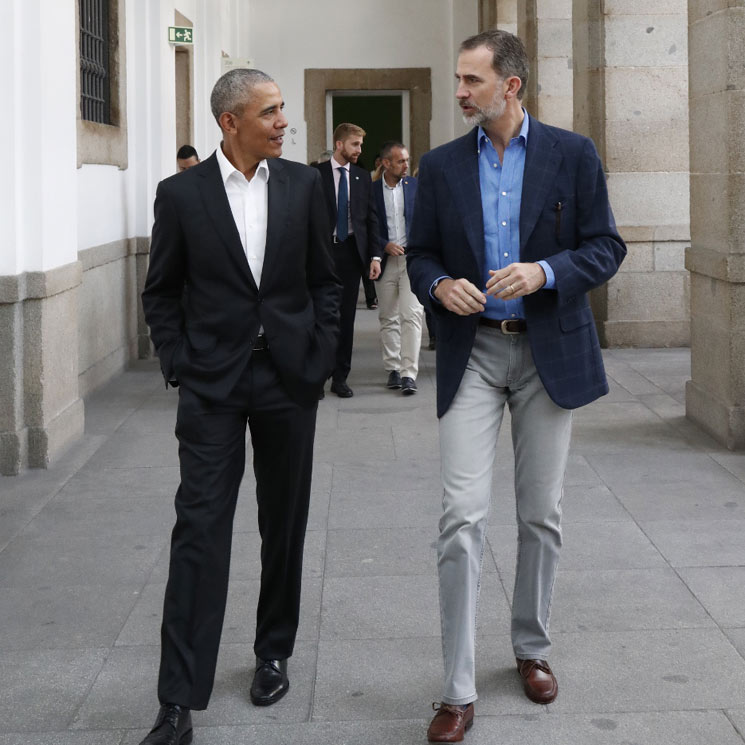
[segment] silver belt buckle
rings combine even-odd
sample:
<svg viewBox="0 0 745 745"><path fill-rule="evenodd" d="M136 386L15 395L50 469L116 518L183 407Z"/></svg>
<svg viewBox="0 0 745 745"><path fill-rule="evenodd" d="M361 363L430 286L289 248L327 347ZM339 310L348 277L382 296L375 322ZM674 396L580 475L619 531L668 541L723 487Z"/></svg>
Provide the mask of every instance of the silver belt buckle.
<svg viewBox="0 0 745 745"><path fill-rule="evenodd" d="M514 322L512 319L506 319L501 321L500 328L501 332L506 335L518 335L522 332L518 331L511 331L507 329L507 324Z"/></svg>

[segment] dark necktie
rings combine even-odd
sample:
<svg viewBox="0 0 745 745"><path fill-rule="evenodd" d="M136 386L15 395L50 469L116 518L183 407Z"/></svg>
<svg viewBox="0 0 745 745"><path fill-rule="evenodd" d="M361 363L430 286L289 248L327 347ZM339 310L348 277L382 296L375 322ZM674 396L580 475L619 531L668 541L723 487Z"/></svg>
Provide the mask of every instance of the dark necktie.
<svg viewBox="0 0 745 745"><path fill-rule="evenodd" d="M338 168L339 178L337 213L337 238L340 242L346 240L348 236L348 189L346 173L346 169L342 167Z"/></svg>

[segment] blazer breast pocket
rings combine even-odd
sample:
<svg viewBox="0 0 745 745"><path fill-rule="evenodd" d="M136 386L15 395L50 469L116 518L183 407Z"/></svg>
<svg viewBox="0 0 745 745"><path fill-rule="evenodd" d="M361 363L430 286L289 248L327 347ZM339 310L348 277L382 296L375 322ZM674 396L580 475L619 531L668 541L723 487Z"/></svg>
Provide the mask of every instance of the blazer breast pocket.
<svg viewBox="0 0 745 745"><path fill-rule="evenodd" d="M551 231L556 244L562 246L565 242L563 238L572 234L575 220L575 200L572 196L552 199L545 205L542 215L542 220L545 228Z"/></svg>

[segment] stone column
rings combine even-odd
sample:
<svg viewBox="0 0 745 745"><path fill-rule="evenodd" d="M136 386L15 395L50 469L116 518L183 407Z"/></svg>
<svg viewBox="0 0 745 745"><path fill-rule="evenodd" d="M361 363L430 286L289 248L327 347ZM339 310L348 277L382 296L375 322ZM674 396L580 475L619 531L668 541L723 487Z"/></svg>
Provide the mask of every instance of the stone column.
<svg viewBox="0 0 745 745"><path fill-rule="evenodd" d="M611 200L619 230L628 244L628 256L617 276L593 294L593 303L602 343L608 346L680 346L689 344L689 284L683 256L689 240L688 68L686 0L660 0L656 4L627 0L573 0L574 129L593 138L607 173Z"/></svg>
<svg viewBox="0 0 745 745"><path fill-rule="evenodd" d="M525 0L519 4L518 19L518 34L526 45L530 61L530 76L524 100L527 110L543 122L567 129L573 128L572 18L572 0Z"/></svg>
<svg viewBox="0 0 745 745"><path fill-rule="evenodd" d="M1 117L0 140L7 145L0 180L0 222L4 247L0 251L0 474L13 475L26 467L42 467L82 434L84 409L78 386L78 296L82 269L77 259L76 96L77 70L72 63L78 32L75 22L75 3L52 0L16 0L0 3L0 22L7 32L0 56L0 100L13 103ZM39 116L29 115L33 112L48 112ZM54 46L46 41L55 38Z"/></svg>
<svg viewBox="0 0 745 745"><path fill-rule="evenodd" d="M691 274L691 341L692 377L686 388L686 415L730 449L745 449L745 3L739 2L689 0L691 209L691 246L686 255L686 265Z"/></svg>
<svg viewBox="0 0 745 745"><path fill-rule="evenodd" d="M496 7L496 24L497 28L516 34L518 33L518 12L517 8L518 4L517 0L494 0Z"/></svg>

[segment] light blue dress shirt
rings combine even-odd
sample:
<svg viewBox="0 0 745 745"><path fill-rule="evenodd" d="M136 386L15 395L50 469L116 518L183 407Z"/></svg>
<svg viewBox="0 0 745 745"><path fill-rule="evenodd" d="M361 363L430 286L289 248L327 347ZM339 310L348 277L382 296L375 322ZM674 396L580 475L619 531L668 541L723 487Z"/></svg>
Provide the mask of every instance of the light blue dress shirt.
<svg viewBox="0 0 745 745"><path fill-rule="evenodd" d="M511 139L506 149L501 164L496 150L482 128L478 129L477 142L485 243L484 286L490 278L488 270L501 269L512 263L520 262L520 236L519 229L521 201L527 142L529 134L529 116L523 108L524 116L519 135ZM487 302L483 315L495 319L525 318L522 298L504 300L487 294ZM546 262L540 261L547 278L545 288L554 289L554 273Z"/></svg>
<svg viewBox="0 0 745 745"><path fill-rule="evenodd" d="M478 128L477 139L479 173L484 229L485 247L483 289L490 278L488 270L495 270L520 261L520 245L519 224L526 150L529 131L529 116L523 108L524 118L518 137L512 138L504 153L503 163L500 163L496 150L482 128ZM503 300L487 294L487 303L482 315L499 320L524 317L522 298ZM538 263L542 266L546 275L545 289L555 289L555 276L549 264L541 259Z"/></svg>

